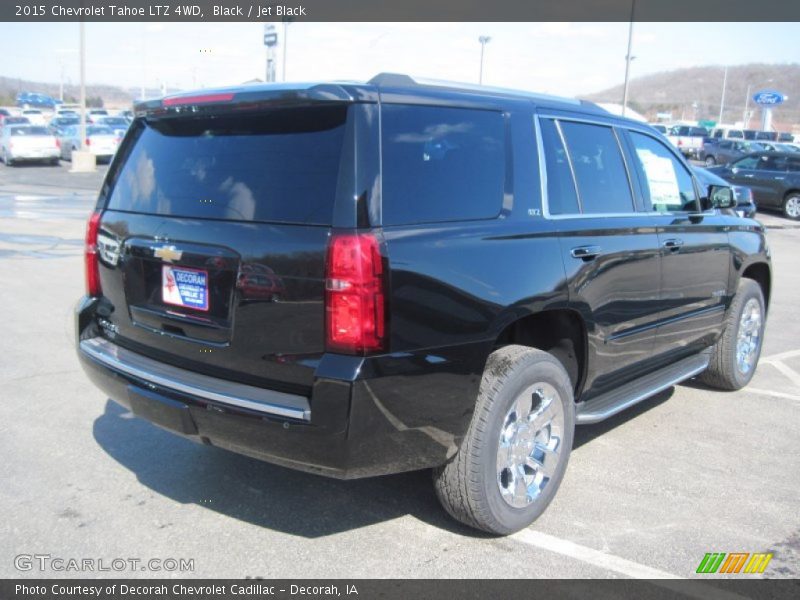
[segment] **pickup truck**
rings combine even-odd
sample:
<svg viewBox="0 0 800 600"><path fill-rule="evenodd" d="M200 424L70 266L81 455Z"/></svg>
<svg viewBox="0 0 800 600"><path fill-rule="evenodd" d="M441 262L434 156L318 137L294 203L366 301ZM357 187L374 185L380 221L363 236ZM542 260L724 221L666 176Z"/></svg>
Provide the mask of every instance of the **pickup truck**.
<svg viewBox="0 0 800 600"><path fill-rule="evenodd" d="M566 472L576 426L596 423L696 375L713 388L735 390L749 384L758 364L770 296L771 261L764 228L757 221L737 217L731 187L701 185L682 156L650 125L615 116L588 102L479 86L422 82L405 75L382 74L365 83L264 84L188 92L136 104L134 120L112 162L87 225L85 253L86 292L76 308L76 349L86 373L107 396L155 425L197 441L297 469L331 477L356 478L430 468L439 502L457 520L493 534L508 534L527 526L549 506ZM647 461L629 468L647 481ZM711 416L698 429L719 427Z"/></svg>
<svg viewBox="0 0 800 600"><path fill-rule="evenodd" d="M687 158L697 158L702 148L703 140L709 136L708 130L702 127L686 126L673 126L669 131L667 137L672 144Z"/></svg>

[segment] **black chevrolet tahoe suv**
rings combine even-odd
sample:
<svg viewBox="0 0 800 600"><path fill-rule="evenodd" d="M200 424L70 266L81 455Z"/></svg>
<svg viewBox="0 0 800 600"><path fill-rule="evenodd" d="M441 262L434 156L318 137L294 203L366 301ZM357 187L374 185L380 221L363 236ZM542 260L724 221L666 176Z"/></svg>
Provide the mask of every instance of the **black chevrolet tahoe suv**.
<svg viewBox="0 0 800 600"><path fill-rule="evenodd" d="M337 478L354 478L431 468L440 502L456 520L501 535L526 527L546 509L564 477L576 425L597 422L694 375L715 388L735 390L749 383L760 356L771 281L770 255L762 225L734 214L730 188L700 185L680 154L647 125L613 116L591 103L506 90L419 81L403 75L383 74L366 83L272 84L188 93L137 104L134 121L110 167L87 228L85 259L87 292L76 310L77 350L86 373L111 398L150 422L201 442L293 468Z"/></svg>

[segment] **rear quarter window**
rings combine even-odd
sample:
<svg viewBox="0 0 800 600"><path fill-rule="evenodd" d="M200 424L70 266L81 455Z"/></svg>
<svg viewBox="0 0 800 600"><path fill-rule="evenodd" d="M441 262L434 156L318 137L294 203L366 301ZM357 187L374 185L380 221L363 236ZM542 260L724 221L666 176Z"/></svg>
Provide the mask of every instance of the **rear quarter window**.
<svg viewBox="0 0 800 600"><path fill-rule="evenodd" d="M385 226L408 224L496 218L502 208L505 174L505 120L501 112L487 110L401 105L383 105L382 110L382 205L383 222Z"/></svg>

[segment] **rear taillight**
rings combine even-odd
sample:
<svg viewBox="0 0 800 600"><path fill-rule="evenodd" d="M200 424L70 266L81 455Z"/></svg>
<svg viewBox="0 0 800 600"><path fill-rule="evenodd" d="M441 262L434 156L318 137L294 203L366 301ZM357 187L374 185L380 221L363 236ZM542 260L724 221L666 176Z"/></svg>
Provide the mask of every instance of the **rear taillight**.
<svg viewBox="0 0 800 600"><path fill-rule="evenodd" d="M87 224L85 243L85 266L86 292L88 296L100 296L101 294L97 245L98 234L101 217L101 212L93 212Z"/></svg>
<svg viewBox="0 0 800 600"><path fill-rule="evenodd" d="M377 236L370 234L333 234L328 249L326 283L326 344L328 350L352 354L360 354L385 349L385 299L383 266Z"/></svg>
<svg viewBox="0 0 800 600"><path fill-rule="evenodd" d="M57 138L54 139L56 149L61 147L60 140Z"/></svg>
<svg viewBox="0 0 800 600"><path fill-rule="evenodd" d="M85 146L90 146L90 139L88 136L85 140Z"/></svg>

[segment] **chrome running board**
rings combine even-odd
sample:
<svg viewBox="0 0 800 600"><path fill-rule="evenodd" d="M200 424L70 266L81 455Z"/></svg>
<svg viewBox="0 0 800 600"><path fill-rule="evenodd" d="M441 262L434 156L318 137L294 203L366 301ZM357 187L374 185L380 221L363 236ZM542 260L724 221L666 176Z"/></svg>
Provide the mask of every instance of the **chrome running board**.
<svg viewBox="0 0 800 600"><path fill-rule="evenodd" d="M709 355L707 352L689 357L624 385L619 388L577 405L576 424L593 424L608 418L674 385L692 377L702 372L707 368L709 361Z"/></svg>

